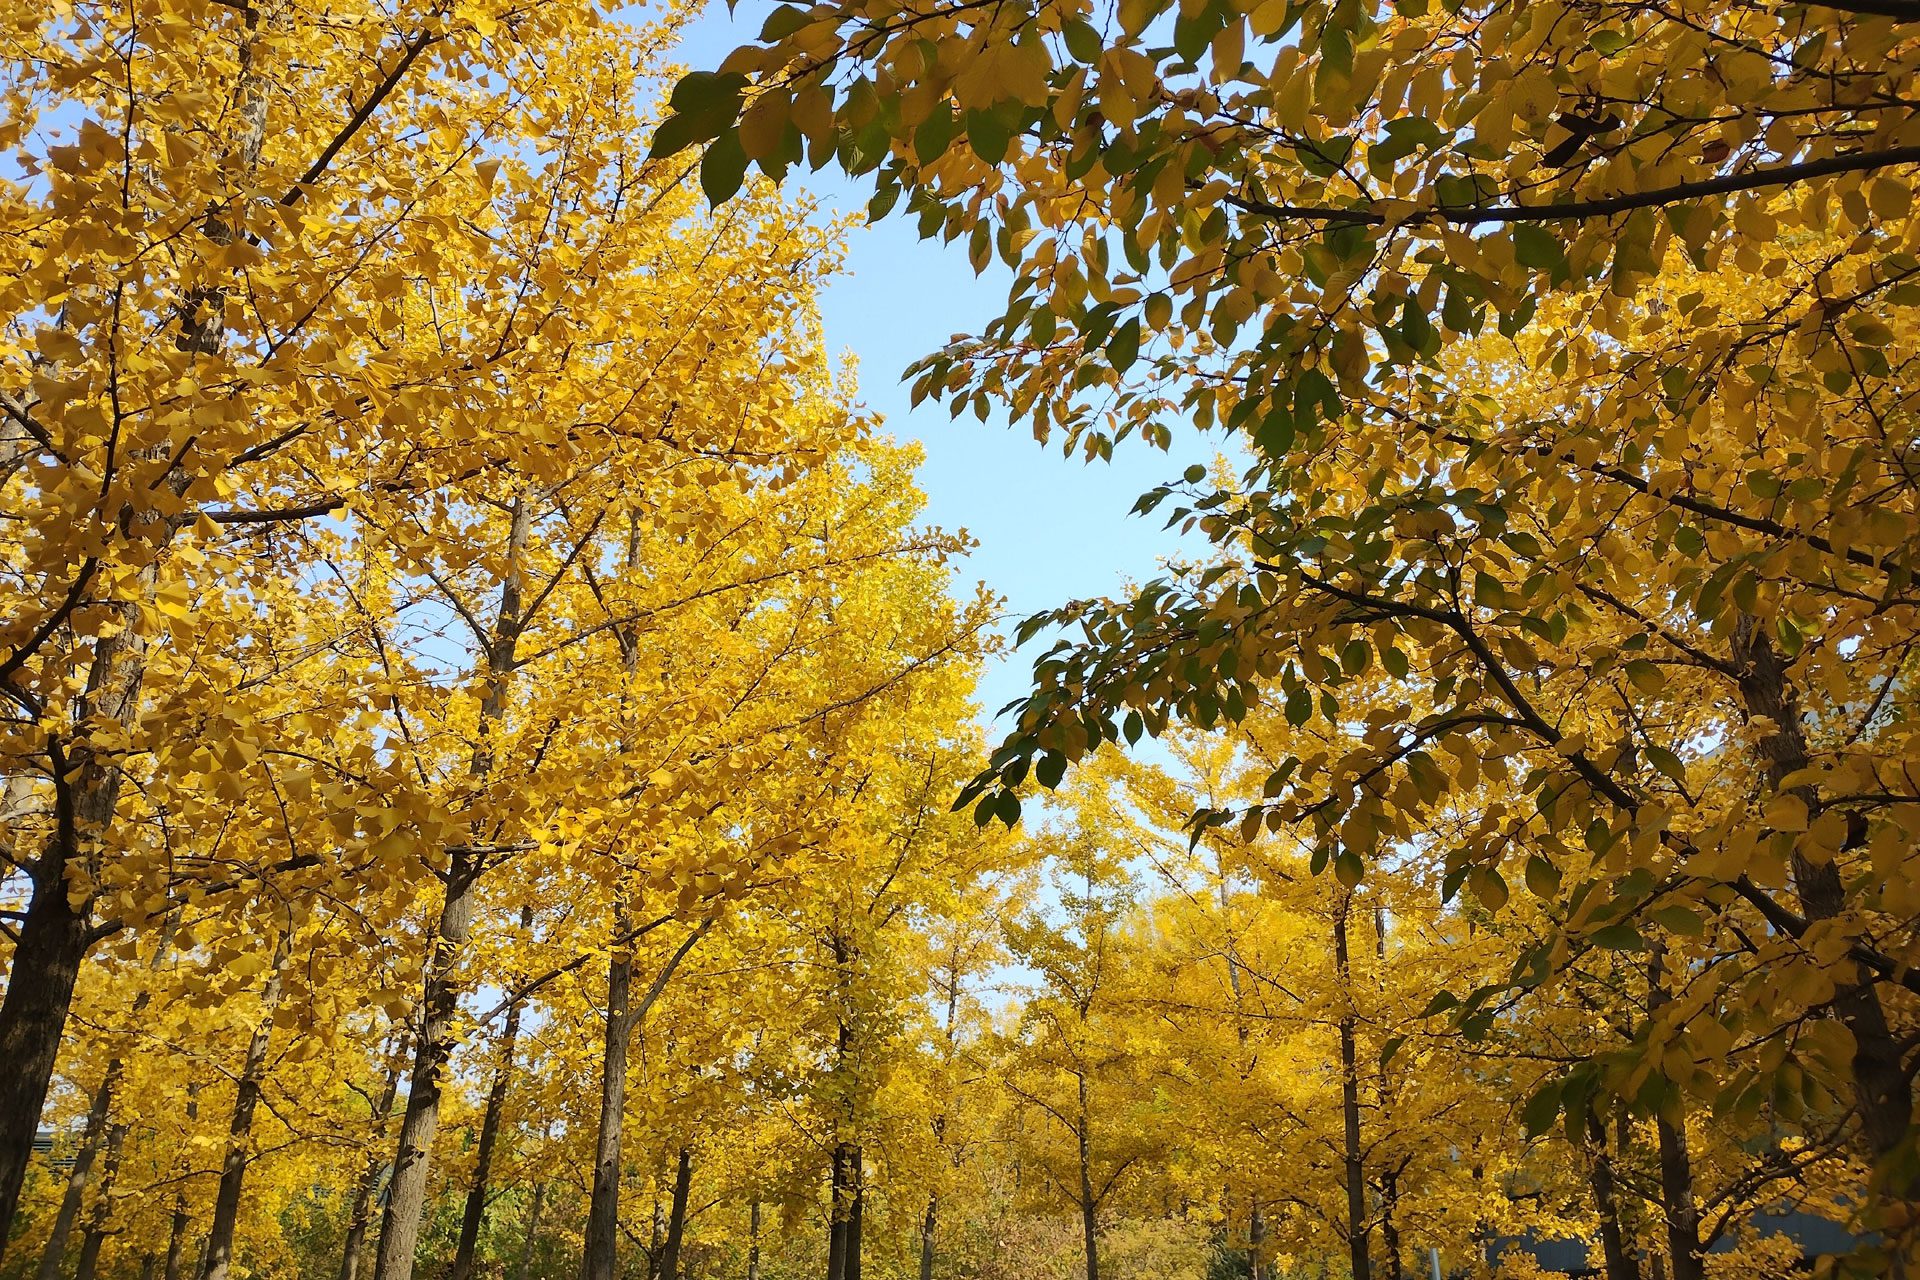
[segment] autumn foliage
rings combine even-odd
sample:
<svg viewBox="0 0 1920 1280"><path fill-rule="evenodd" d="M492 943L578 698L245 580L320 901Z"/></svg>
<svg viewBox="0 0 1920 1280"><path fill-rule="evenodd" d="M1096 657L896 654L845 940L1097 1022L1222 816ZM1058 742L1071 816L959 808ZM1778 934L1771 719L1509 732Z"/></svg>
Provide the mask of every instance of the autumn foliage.
<svg viewBox="0 0 1920 1280"><path fill-rule="evenodd" d="M861 1278L1534 1276L1553 1241L1611 1280L1788 1275L1803 1266L1898 1277L1919 1260L1920 746L1914 727L1920 13L1906 0L1808 4L1398 0L829 0L754 14L760 36L711 69L672 63L692 10L499 1L68 0L0 14L0 929L0 1277ZM1207 430L1219 454L1139 499L1203 549L1120 598L1076 601L1009 630L1035 649L1033 688L988 738L973 689L1001 646L995 600L961 579L968 538L923 521L918 449L883 432L828 349L818 307L848 231L795 185L828 165L871 184L872 205L1013 274L1005 314L914 367L915 397L987 418L996 405L1089 460Z"/></svg>

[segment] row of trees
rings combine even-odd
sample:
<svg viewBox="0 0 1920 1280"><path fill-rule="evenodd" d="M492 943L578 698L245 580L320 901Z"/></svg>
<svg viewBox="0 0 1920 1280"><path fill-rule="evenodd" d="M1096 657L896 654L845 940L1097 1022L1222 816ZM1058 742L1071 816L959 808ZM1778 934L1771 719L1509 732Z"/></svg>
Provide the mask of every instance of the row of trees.
<svg viewBox="0 0 1920 1280"><path fill-rule="evenodd" d="M1365 1221L1387 1246L1476 1149L1414 1142L1369 1156L1365 1105L1443 1115L1445 1092L1401 1091L1404 1079L1470 1083L1584 1151L1613 1278L1635 1275L1633 1204L1658 1206L1661 1265L1689 1280L1749 1196L1822 1199L1836 1168L1864 1270L1904 1274L1920 1245L1913 1075L1920 1066L1920 805L1913 709L1920 501L1913 465L1920 300L1920 9L1903 0L1736 4L1713 0L1094 0L824 0L775 8L755 41L681 82L655 150L694 155L722 195L750 165L777 181L801 158L871 179L876 215L894 209L1014 273L1005 313L917 366L917 393L986 416L995 405L1090 459L1188 423L1224 436L1228 464L1192 468L1139 503L1211 545L1121 598L1076 602L1028 625L1022 637L1057 627L1007 739L966 792L982 821L1007 820L1113 745L1194 732L1235 743L1237 783L1194 793L1193 839L1299 849L1305 870L1250 872L1263 904L1307 891L1300 927L1349 974L1363 962L1365 901L1382 903L1413 955L1427 934L1425 1021L1370 1029L1344 993L1319 1018L1337 1030L1345 1216L1350 1272L1366 1274ZM1290 976L1252 960L1215 972L1231 988Z"/></svg>
<svg viewBox="0 0 1920 1280"><path fill-rule="evenodd" d="M1759 1237L1754 1213L1794 1205L1853 1228L1856 1270L1901 1275L1920 1245L1913 1084L1920 1030L1913 658L1920 16L1901 0L1818 6L1709 3L837 0L774 9L758 42L679 82L657 132L648 99L683 13L635 24L575 4L105 0L7 17L0 281L0 650L10 955L0 1021L0 1266L24 1275L585 1275L974 1275L1415 1274L1422 1259L1466 1271L1521 1228L1590 1239L1610 1280L1785 1270L1793 1246ZM988 607L949 595L954 538L917 528L911 453L872 435L822 352L814 301L839 233L764 183L804 161L876 176L876 203L1015 271L1007 314L919 367L919 391L986 416L995 400L1092 457L1180 418L1227 434L1231 459L1143 497L1212 547L1124 598L1067 606L1009 736L980 773L967 701Z"/></svg>
<svg viewBox="0 0 1920 1280"><path fill-rule="evenodd" d="M0 130L21 166L0 189L4 547L0 579L7 966L0 1029L0 1264L20 1276L326 1274L405 1280L426 1259L462 1278L499 1259L502 1203L523 1207L520 1271L610 1280L638 1254L677 1275L694 1169L743 1190L740 1213L790 1214L816 1149L832 1152L836 1232L859 1231L864 1114L906 1018L896 972L969 873L949 799L972 752L967 703L986 607L948 593L958 538L918 527L913 452L874 435L822 350L815 292L836 263L839 228L767 195L709 214L686 165L647 159L643 123L683 13L617 23L585 4L410 6L136 0L8 12ZM629 1167L646 1168L668 1205L659 1237L640 1235ZM778 1106L787 1131L743 1126Z"/></svg>

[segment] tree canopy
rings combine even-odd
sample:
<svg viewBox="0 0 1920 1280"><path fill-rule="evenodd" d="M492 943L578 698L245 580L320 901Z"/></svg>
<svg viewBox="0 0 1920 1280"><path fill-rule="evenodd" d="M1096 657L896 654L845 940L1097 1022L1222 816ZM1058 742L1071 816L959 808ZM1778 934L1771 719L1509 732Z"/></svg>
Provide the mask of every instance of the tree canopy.
<svg viewBox="0 0 1920 1280"><path fill-rule="evenodd" d="M0 1276L835 1280L1539 1276L1570 1249L1607 1280L1840 1274L1904 1276L1920 1259L1920 945L1915 426L1920 404L1920 7L1699 0L826 0L753 14L760 35L710 68L675 63L695 10L508 1L60 0L0 26L0 930ZM830 349L819 306L853 230L797 188L829 165L868 183L869 209L1012 272L1005 313L910 369L915 402L1015 420L1089 462L1207 431L1218 455L1142 495L1134 512L1198 535L1196 552L1114 597L1072 601L1002 632L992 587L965 584L967 538L926 523L921 451L874 420ZM976 680L1013 645L1034 645L1032 690L986 729Z"/></svg>

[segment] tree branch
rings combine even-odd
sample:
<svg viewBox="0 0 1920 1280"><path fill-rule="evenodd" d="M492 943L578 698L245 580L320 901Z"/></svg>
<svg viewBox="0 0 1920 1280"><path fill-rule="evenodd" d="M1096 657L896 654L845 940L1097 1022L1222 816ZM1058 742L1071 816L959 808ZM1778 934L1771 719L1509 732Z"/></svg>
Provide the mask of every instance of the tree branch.
<svg viewBox="0 0 1920 1280"><path fill-rule="evenodd" d="M1596 199L1537 205L1443 205L1418 211L1405 222L1474 225L1565 221L1607 217L1627 212L1749 190L1789 185L1817 178L1920 162L1920 145L1834 156L1793 164L1770 166L1643 191ZM1276 205L1231 194L1224 202L1241 211L1263 217L1341 225L1381 226L1387 222L1385 215L1360 208ZM1882 0L1889 11L1896 8L1911 10L1917 6L1897 0ZM1861 0L1862 7L1876 0Z"/></svg>

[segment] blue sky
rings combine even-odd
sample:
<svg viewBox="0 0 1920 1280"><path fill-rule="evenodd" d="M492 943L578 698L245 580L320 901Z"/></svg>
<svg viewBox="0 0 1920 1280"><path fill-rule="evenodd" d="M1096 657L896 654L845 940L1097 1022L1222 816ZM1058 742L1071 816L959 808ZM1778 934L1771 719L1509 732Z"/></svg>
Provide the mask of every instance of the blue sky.
<svg viewBox="0 0 1920 1280"><path fill-rule="evenodd" d="M829 346L857 361L861 398L895 436L921 441L928 455L919 480L928 497L927 521L943 528L967 530L980 544L962 571L963 592L979 579L1005 600L1010 622L1075 597L1106 594L1154 575L1160 558L1177 550L1177 538L1156 520L1128 515L1137 496L1196 462L1211 462L1213 450L1190 433L1175 436L1174 453L1165 453L1132 439L1117 447L1112 463L1083 463L1035 441L1026 426L1011 426L998 414L983 425L969 413L954 421L943 404L911 409L900 373L958 332L976 332L1003 309L1012 274L997 262L982 276L975 276L962 245L919 240L912 220L895 217L853 232L845 272L823 295L823 315ZM758 32L771 0L741 0L734 14L714 3L688 32L679 58L691 68L710 69ZM825 216L865 209L871 189L830 168L789 178L823 202ZM1019 654L999 658L986 673L979 699L989 714L1025 691L1037 641Z"/></svg>

